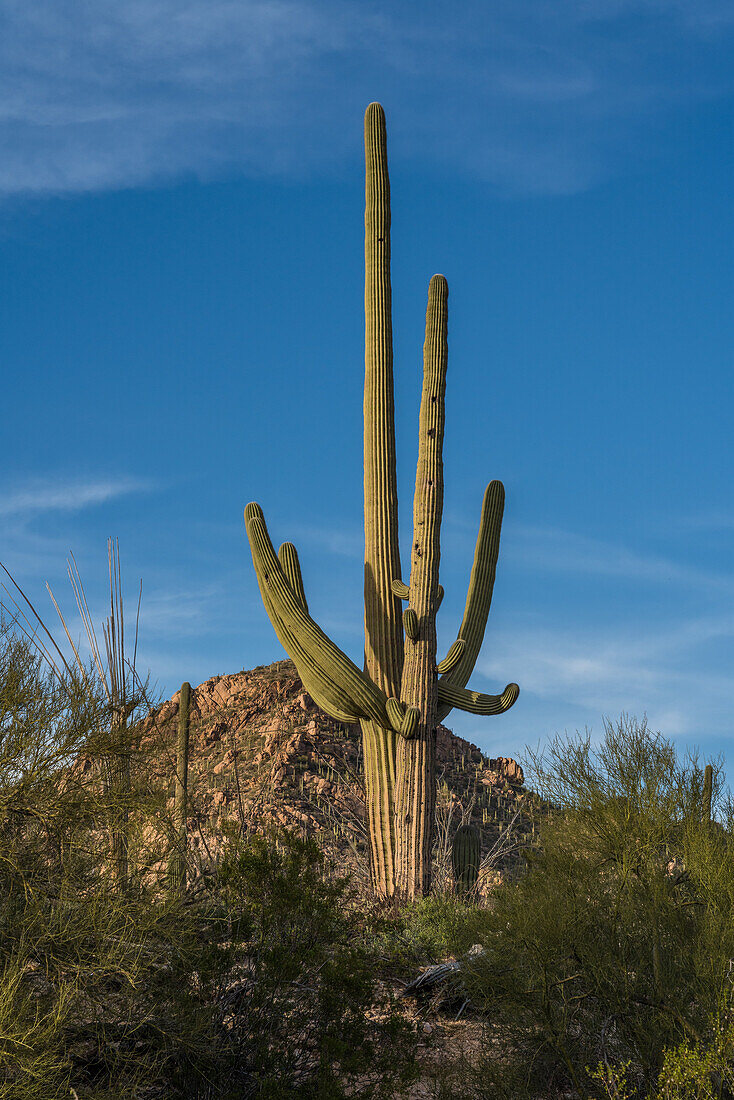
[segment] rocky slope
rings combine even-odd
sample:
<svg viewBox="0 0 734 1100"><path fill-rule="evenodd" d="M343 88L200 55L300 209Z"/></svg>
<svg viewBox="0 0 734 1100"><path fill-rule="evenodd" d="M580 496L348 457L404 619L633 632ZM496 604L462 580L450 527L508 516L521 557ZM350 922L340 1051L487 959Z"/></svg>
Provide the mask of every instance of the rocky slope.
<svg viewBox="0 0 734 1100"><path fill-rule="evenodd" d="M189 774L189 843L192 875L199 873L217 856L227 824L258 831L272 823L313 836L341 862L367 867L360 727L340 724L322 713L305 690L291 661L286 660L247 671L212 678L192 690ZM438 873L446 875L452 833L462 820L476 824L481 831L483 854L497 847L511 849L502 839L525 796L522 770L511 758L488 759L478 748L439 725L437 748L439 791L437 818ZM143 732L143 744L164 746L156 768L159 783L167 784L172 797L179 693L147 717ZM498 862L511 857L511 851L503 852Z"/></svg>

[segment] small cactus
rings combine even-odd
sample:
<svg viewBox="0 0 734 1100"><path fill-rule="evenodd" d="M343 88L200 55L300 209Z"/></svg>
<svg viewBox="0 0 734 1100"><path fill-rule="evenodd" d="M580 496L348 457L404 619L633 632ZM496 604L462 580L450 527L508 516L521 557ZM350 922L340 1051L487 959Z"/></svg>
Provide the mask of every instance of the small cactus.
<svg viewBox="0 0 734 1100"><path fill-rule="evenodd" d="M703 824L710 824L711 820L713 787L713 769L711 763L705 766L702 802L702 814L701 819Z"/></svg>
<svg viewBox="0 0 734 1100"><path fill-rule="evenodd" d="M182 896L186 890L187 818L187 787L189 744L191 685L185 681L181 687L180 697L174 802L174 828L175 834L174 847L169 860L168 872L170 887L173 893Z"/></svg>
<svg viewBox="0 0 734 1100"><path fill-rule="evenodd" d="M479 831L473 825L461 825L457 830L454 836L452 848L452 860L456 893L466 897L476 890L479 872L481 843Z"/></svg>

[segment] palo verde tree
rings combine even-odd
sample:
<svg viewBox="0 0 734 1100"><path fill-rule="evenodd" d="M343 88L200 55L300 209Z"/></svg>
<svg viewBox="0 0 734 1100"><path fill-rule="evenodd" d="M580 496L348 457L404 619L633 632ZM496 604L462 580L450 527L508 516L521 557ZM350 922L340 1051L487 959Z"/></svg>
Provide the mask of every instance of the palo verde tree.
<svg viewBox="0 0 734 1100"><path fill-rule="evenodd" d="M390 201L384 110L373 102L365 115L366 192L365 231L365 388L364 395L365 655L363 672L328 637L309 615L297 553L292 543L284 543L276 556L259 504L249 503L245 510L246 527L263 602L279 640L295 664L305 687L323 711L340 721L362 725L371 867L374 888L380 895L414 897L428 892L435 797L435 728L454 707L477 714L500 714L518 698L518 685L510 683L499 696L483 694L465 688L482 644L494 583L504 502L503 484L493 480L486 489L464 615L457 638L442 661L437 663L436 614L444 592L439 582L440 530L443 502L442 452L445 415L444 399L447 363L447 279L434 274L429 285L424 351L424 369L409 585L403 582L399 550L393 380L390 264Z"/></svg>

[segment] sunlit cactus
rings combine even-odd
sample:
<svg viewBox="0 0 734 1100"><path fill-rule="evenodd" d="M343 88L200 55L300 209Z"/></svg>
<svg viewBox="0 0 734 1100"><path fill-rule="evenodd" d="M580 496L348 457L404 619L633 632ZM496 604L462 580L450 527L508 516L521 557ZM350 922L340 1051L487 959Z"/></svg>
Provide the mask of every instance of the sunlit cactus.
<svg viewBox="0 0 734 1100"><path fill-rule="evenodd" d="M419 447L409 585L403 582L399 550L393 383L390 267L390 200L384 111L376 102L366 110L364 482L365 553L364 582L365 620L364 670L359 668L328 637L309 614L295 546L285 542L276 555L259 505L250 502L245 509L245 522L262 599L279 640L294 663L306 689L320 708L339 721L360 724L362 730L371 872L376 893L412 897L428 893L435 798L435 729L453 707L476 714L500 714L514 704L520 690L510 683L500 695L488 695L466 689L482 644L494 583L504 502L503 484L493 480L486 489L464 615L458 637L442 661L437 660L436 614L444 592L438 581L443 490L442 456L447 359L448 285L443 275L434 275L429 284L424 351L424 377L419 426Z"/></svg>

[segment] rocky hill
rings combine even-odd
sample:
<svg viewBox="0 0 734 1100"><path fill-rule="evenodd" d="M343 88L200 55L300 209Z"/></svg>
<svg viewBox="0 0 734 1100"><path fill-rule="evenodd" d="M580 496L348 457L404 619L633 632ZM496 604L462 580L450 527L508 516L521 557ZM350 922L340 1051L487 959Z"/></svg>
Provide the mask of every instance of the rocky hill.
<svg viewBox="0 0 734 1100"><path fill-rule="evenodd" d="M312 836L349 868L366 870L365 816L360 727L340 724L321 712L303 687L292 661L284 660L248 671L215 677L192 689L189 773L189 845L193 877L216 859L227 824L258 831L273 823ZM513 838L518 837L524 791L522 770L511 758L488 759L475 745L458 737L441 724L438 729L437 756L439 791L437 814L437 874L447 875L452 833L462 820L474 823L481 831L483 855L495 850L494 866L512 857L508 828L514 819ZM169 804L172 800L179 693L147 717L142 742L165 746L157 770L159 781L169 786Z"/></svg>

